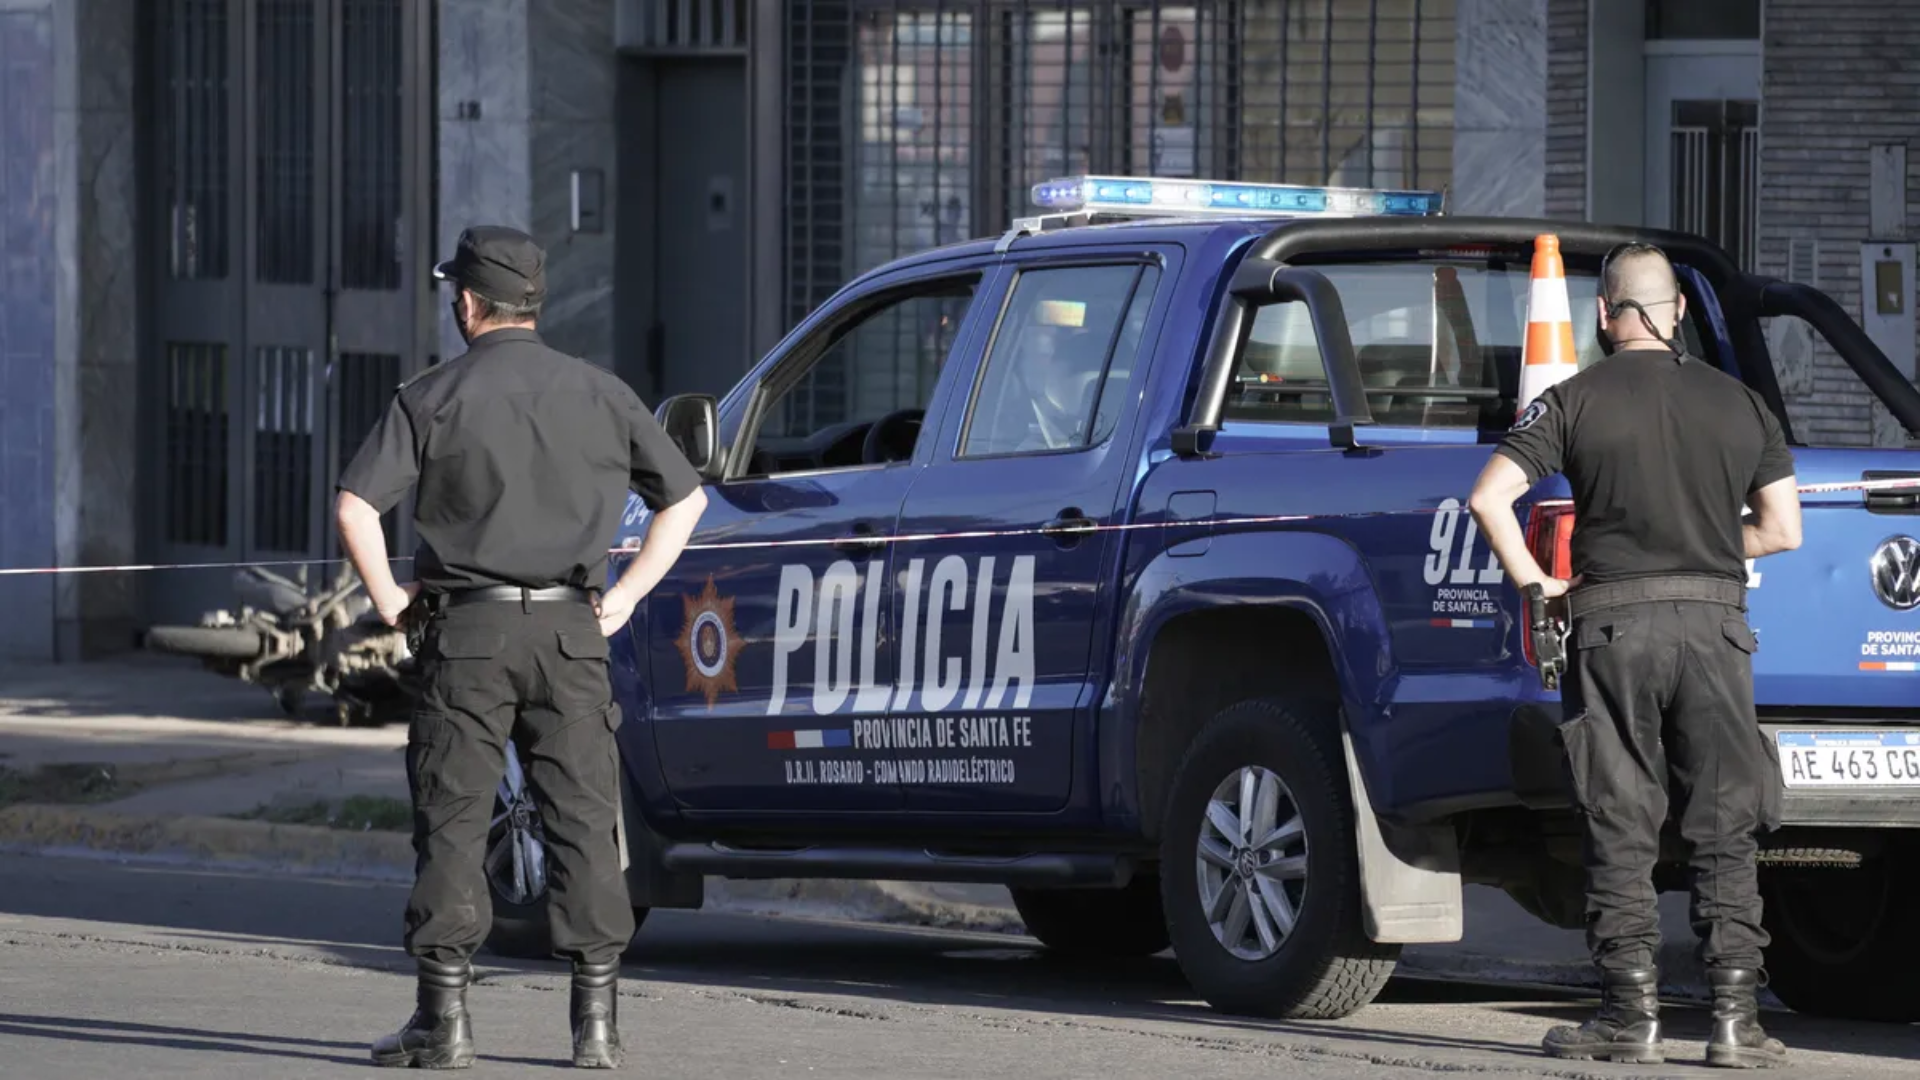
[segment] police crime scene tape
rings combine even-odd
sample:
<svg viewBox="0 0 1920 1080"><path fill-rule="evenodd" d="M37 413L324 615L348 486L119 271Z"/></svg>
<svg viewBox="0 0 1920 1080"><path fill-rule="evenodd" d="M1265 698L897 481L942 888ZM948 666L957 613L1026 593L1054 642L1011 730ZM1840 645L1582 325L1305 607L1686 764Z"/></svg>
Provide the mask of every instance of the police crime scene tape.
<svg viewBox="0 0 1920 1080"><path fill-rule="evenodd" d="M1010 529L992 529L848 537L814 537L780 540L689 543L685 551L739 550L831 546L881 546L935 541L1012 538L1030 536L1085 536L1100 533L1207 527L1212 529L1309 521L1404 516L1439 513L1440 507L1404 510L1257 516L1091 525L1069 528L1040 526ZM329 566L346 564L347 558L185 563L164 563L87 566L0 568L0 577L261 568L295 566ZM1920 488L1920 477L1822 483L1796 486L1800 495L1859 491L1866 492ZM1570 506L1569 499L1548 499L1529 504L1535 506ZM637 546L610 548L609 555L631 555ZM411 557L395 556L389 562L412 562Z"/></svg>

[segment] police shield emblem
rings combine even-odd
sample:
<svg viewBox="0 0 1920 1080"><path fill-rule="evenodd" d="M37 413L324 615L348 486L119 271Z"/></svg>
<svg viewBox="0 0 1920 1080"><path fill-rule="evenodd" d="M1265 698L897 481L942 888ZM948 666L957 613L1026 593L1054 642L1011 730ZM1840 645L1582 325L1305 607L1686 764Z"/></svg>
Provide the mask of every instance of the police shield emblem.
<svg viewBox="0 0 1920 1080"><path fill-rule="evenodd" d="M676 643L685 667L687 692L702 694L710 710L721 693L738 689L735 673L738 645L738 634L733 622L734 599L720 597L711 574L702 592L696 596L682 595L685 617L682 631Z"/></svg>

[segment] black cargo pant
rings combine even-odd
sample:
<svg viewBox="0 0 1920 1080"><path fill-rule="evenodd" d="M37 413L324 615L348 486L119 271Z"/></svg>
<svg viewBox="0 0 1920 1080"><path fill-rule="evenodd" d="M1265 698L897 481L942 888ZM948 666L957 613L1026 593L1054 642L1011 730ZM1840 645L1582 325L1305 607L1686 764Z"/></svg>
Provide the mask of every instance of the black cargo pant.
<svg viewBox="0 0 1920 1080"><path fill-rule="evenodd" d="M1692 926L1700 940L1698 954L1705 966L1759 968L1769 937L1762 927L1755 861L1759 828L1778 825L1779 760L1758 728L1753 699L1751 656L1758 644L1745 619L1743 589L1732 582L1669 578L1580 589L1575 595L1565 698L1568 720L1563 729L1577 805L1583 816L1589 948L1597 965L1609 971L1653 967L1660 942L1653 874L1671 804L1688 858Z"/></svg>
<svg viewBox="0 0 1920 1080"><path fill-rule="evenodd" d="M492 909L483 863L508 738L516 740L527 781L535 797L545 841L552 937L556 956L586 963L606 963L620 956L636 929L617 849L619 765L614 733L621 716L611 696L607 642L585 601L512 599L443 607L426 627L420 655L423 695L410 727L407 763L413 801L416 878L405 916L407 953L447 964L465 960L483 943L491 927Z"/></svg>

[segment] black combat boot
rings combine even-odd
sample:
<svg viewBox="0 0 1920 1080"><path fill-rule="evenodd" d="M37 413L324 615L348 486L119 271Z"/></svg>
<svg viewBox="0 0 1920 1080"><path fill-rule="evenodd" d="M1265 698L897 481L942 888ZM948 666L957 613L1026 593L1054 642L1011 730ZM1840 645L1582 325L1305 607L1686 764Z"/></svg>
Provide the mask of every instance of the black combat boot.
<svg viewBox="0 0 1920 1080"><path fill-rule="evenodd" d="M373 1061L379 1066L436 1069L468 1068L473 1063L475 1052L465 995L472 976L468 963L448 965L421 958L418 963L417 1009L404 1027L395 1034L380 1039L372 1048Z"/></svg>
<svg viewBox="0 0 1920 1080"><path fill-rule="evenodd" d="M575 963L573 970L570 1012L574 1043L573 1065L582 1068L615 1068L622 1064L624 1055L617 1026L617 987L619 964L618 959L601 964Z"/></svg>
<svg viewBox="0 0 1920 1080"><path fill-rule="evenodd" d="M1564 1025L1552 1029L1543 1040L1543 1049L1553 1057L1582 1060L1606 1060L1618 1063L1659 1064L1665 1062L1658 1017L1657 974L1653 968L1622 972L1602 971L1602 1004L1595 1018L1578 1027Z"/></svg>
<svg viewBox="0 0 1920 1080"><path fill-rule="evenodd" d="M1711 1033L1707 1044L1706 1059L1709 1065L1734 1068L1760 1068L1781 1066L1787 1061L1784 1043L1768 1036L1758 1021L1757 991L1759 986L1759 973L1753 969L1709 968L1708 979L1713 996Z"/></svg>

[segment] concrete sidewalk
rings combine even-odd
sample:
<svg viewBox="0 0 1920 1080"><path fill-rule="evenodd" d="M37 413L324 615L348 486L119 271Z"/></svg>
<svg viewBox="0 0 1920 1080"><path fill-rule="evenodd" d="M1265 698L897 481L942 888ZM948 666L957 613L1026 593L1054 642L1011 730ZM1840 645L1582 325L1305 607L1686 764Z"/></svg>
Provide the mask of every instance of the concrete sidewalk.
<svg viewBox="0 0 1920 1080"><path fill-rule="evenodd" d="M235 819L264 807L339 801L358 794L406 801L405 727L337 728L324 719L286 719L266 691L204 671L188 660L140 656L78 665L0 666L0 768L24 772L46 765L109 766L112 776L104 794L76 804L0 806L0 849L79 853L405 881L411 878L413 857L407 834ZM733 911L1022 932L1004 887L855 881L710 882L708 904ZM1465 941L1407 948L1402 963L1412 971L1586 985L1592 982L1581 933L1542 925L1497 890L1468 887ZM1668 895L1662 902L1667 972L1683 994L1696 980L1684 896Z"/></svg>
<svg viewBox="0 0 1920 1080"><path fill-rule="evenodd" d="M57 804L0 804L0 848L138 857L410 881L414 858L407 833L351 831L235 818L268 807L292 808L364 795L407 802L404 726L335 728L324 709L298 720L285 717L267 691L208 672L188 659L139 655L115 660L73 665L0 665L0 768L25 773L48 766L102 771L101 795ZM1003 888L841 881L711 881L708 899L716 907L772 913L804 914L1018 932L1022 927Z"/></svg>
<svg viewBox="0 0 1920 1080"><path fill-rule="evenodd" d="M133 789L128 795L90 803L98 811L147 817L222 816L245 813L276 802L306 802L368 795L407 799L403 727L340 728L283 716L267 691L204 671L191 662L141 657L99 663L0 667L0 766L24 773L53 764L110 766L118 789Z"/></svg>

